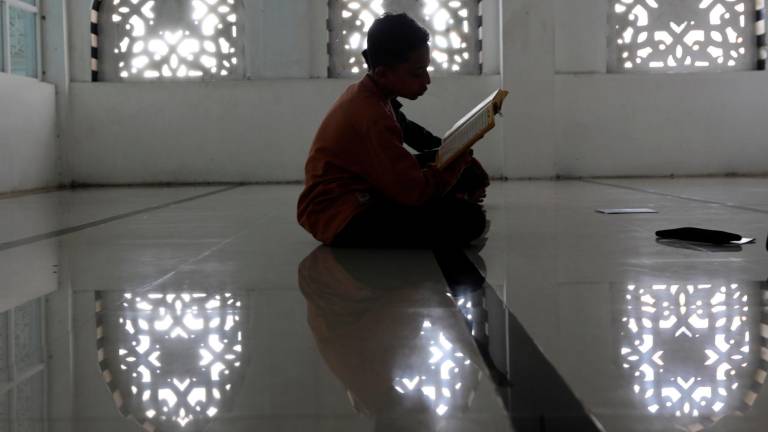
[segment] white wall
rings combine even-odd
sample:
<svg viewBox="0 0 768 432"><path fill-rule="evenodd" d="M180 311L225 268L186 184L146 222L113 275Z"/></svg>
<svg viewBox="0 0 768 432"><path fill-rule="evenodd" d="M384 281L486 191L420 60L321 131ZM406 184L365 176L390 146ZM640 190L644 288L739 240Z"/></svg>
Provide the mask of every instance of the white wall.
<svg viewBox="0 0 768 432"><path fill-rule="evenodd" d="M554 152L553 148L555 132L554 103L554 45L553 0L503 0L502 5L502 67L503 85L510 93L504 107L505 115L502 121L504 138L505 175L512 178L550 176L554 174Z"/></svg>
<svg viewBox="0 0 768 432"><path fill-rule="evenodd" d="M716 74L666 75L559 75L554 83L557 99L556 173L567 176L660 175L768 174L767 128L766 103L768 99L768 74L755 71Z"/></svg>
<svg viewBox="0 0 768 432"><path fill-rule="evenodd" d="M71 86L70 131L67 155L75 182L104 184L174 182L229 182L295 181L303 179L303 166L315 132L325 113L336 98L351 81L296 79L201 83L76 83ZM437 131L444 131L479 98L498 87L499 76L437 79L425 99L404 108L410 117ZM502 172L500 134L493 134L479 146L477 153L494 173Z"/></svg>
<svg viewBox="0 0 768 432"><path fill-rule="evenodd" d="M32 79L0 73L0 193L56 186L58 182L56 161L57 157L56 118L54 86L42 83Z"/></svg>

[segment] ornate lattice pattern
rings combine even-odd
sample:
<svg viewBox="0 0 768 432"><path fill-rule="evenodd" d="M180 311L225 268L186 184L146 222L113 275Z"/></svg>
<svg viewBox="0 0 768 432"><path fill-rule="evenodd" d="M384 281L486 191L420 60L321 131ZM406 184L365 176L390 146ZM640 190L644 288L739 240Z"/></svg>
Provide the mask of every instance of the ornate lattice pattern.
<svg viewBox="0 0 768 432"><path fill-rule="evenodd" d="M420 337L429 353L424 362L405 376L395 378L393 385L396 390L403 395L421 397L429 404L438 416L443 416L449 411L467 405L471 399L470 393L474 385L480 378L480 369L447 338L443 332L429 321L423 321Z"/></svg>
<svg viewBox="0 0 768 432"><path fill-rule="evenodd" d="M375 19L386 11L404 11L423 25L430 31L433 63L429 70L444 73L479 74L479 5L477 0L426 0L408 1L386 0L335 0L331 5L330 32L331 76L356 76L365 72L367 68L361 53L366 47L367 32Z"/></svg>
<svg viewBox="0 0 768 432"><path fill-rule="evenodd" d="M341 10L341 39L343 43L343 50L332 50L332 56L341 56L346 62L344 69L340 73L348 72L352 74L359 74L367 68L361 53L367 46L367 33L374 20L385 12L383 6L384 0L341 0L337 5Z"/></svg>
<svg viewBox="0 0 768 432"><path fill-rule="evenodd" d="M233 372L241 368L243 348L243 335L241 317L242 304L238 297L230 293L218 294L185 292L181 293L151 293L139 295L125 293L116 322L104 327L108 333L112 329L118 334L104 334L108 345L102 354L105 358L105 377L113 389L121 411L146 424L161 426L160 430L172 430L192 424L204 424L221 411L224 399L231 390L236 378Z"/></svg>
<svg viewBox="0 0 768 432"><path fill-rule="evenodd" d="M697 0L693 1L649 0L613 0L611 45L614 57L609 67L616 72L639 70L674 71L748 69L756 68L755 0Z"/></svg>
<svg viewBox="0 0 768 432"><path fill-rule="evenodd" d="M454 300L458 309L465 318L474 340L484 342L487 340L487 322L488 314L484 307L483 291L479 290L470 293L457 296L451 296Z"/></svg>
<svg viewBox="0 0 768 432"><path fill-rule="evenodd" d="M470 57L478 55L471 51L468 40L477 37L477 27L470 24L470 12L477 14L477 2L472 0L453 1L425 0L423 7L422 16L432 36L432 54L435 64L435 68L442 71L461 72L465 65L472 69Z"/></svg>
<svg viewBox="0 0 768 432"><path fill-rule="evenodd" d="M112 24L115 60L120 78L127 79L151 79L218 78L241 74L242 50L240 44L239 9L237 0L110 0L111 7L102 6L102 15L107 14Z"/></svg>
<svg viewBox="0 0 768 432"><path fill-rule="evenodd" d="M633 391L651 413L677 419L678 426L690 430L697 430L704 425L714 423L727 414L741 409L755 370L760 363L759 335L756 339L753 330L757 328L754 318L755 313L759 318L759 301L753 291L735 284L719 285L700 284L696 285L656 285L646 288L630 285L626 292L626 316L622 318L622 345L620 353L624 368L633 374Z"/></svg>

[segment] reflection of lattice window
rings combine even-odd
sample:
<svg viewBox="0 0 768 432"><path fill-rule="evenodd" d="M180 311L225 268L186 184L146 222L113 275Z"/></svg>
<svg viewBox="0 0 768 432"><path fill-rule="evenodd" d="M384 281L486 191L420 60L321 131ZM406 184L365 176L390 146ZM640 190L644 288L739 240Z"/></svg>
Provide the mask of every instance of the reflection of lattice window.
<svg viewBox="0 0 768 432"><path fill-rule="evenodd" d="M682 1L660 0L611 0L613 5L610 22L611 33L609 38L610 52L609 69L613 72L642 71L655 71L674 72L703 70L738 70L755 69L757 62L756 56L757 48L755 24L756 0L700 0Z"/></svg>
<svg viewBox="0 0 768 432"><path fill-rule="evenodd" d="M243 307L239 297L230 293L214 294L206 293L181 292L177 293L160 293L124 294L117 313L101 312L103 342L100 342L103 374L122 413L136 419L145 426L158 427L162 430L173 430L179 427L204 426L223 409L227 397L238 380L235 372L242 371L243 345ZM99 304L106 304L102 297Z"/></svg>
<svg viewBox="0 0 768 432"><path fill-rule="evenodd" d="M644 287L630 285L626 291L626 314L622 319L622 345L620 353L624 368L632 373L633 391L649 412L659 416L674 418L678 426L693 431L712 424L730 413L746 411L754 402L756 395L752 386L753 380L765 371L759 371L761 351L768 335L759 336L761 308L759 294L755 289L734 284L659 285Z"/></svg>
<svg viewBox="0 0 768 432"><path fill-rule="evenodd" d="M143 0L104 0L100 13L100 37L102 72L110 79L168 79L241 77L243 60L242 33L240 26L240 2L235 0L185 0L179 1Z"/></svg>
<svg viewBox="0 0 768 432"><path fill-rule="evenodd" d="M441 74L476 74L480 72L480 8L478 0L332 0L329 18L330 40L329 47L331 67L329 73L332 77L347 77L360 75L367 70L364 60L361 53L366 46L367 32L374 20L386 11L405 12L422 24L431 33L432 63L431 70Z"/></svg>
<svg viewBox="0 0 768 432"><path fill-rule="evenodd" d="M455 302L458 309L465 318L469 327L471 334L476 341L481 342L487 342L487 311L484 307L484 293L481 289L470 293L456 296L451 295Z"/></svg>
<svg viewBox="0 0 768 432"><path fill-rule="evenodd" d="M443 332L429 321L423 321L420 340L428 350L428 355L424 357L424 362L416 365L402 376L394 378L393 386L398 392L406 396L413 396L424 399L439 416L444 416L449 410L466 407L471 399L469 395L480 376L480 371L458 347L448 340Z"/></svg>
<svg viewBox="0 0 768 432"><path fill-rule="evenodd" d="M0 430L39 430L40 425L44 424L47 415L46 402L46 390L47 386L45 341L44 334L44 300L37 299L0 314L0 378Z"/></svg>
<svg viewBox="0 0 768 432"><path fill-rule="evenodd" d="M0 0L0 71L33 78L39 78L39 15L38 0Z"/></svg>

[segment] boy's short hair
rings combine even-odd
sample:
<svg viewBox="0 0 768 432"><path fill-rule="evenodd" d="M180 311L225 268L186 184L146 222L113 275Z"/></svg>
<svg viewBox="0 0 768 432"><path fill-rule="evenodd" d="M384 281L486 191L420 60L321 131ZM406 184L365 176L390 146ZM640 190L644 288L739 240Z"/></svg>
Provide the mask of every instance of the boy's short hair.
<svg viewBox="0 0 768 432"><path fill-rule="evenodd" d="M430 37L429 32L405 13L387 13L374 21L368 32L367 41L367 49L362 52L370 71L380 66L391 66L406 63L411 53L429 44Z"/></svg>

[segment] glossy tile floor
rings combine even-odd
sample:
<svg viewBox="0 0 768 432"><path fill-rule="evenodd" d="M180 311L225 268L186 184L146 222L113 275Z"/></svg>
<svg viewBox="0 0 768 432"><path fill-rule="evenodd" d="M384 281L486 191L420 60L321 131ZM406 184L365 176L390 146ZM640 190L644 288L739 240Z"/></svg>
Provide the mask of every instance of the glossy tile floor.
<svg viewBox="0 0 768 432"><path fill-rule="evenodd" d="M763 387L768 367L768 259L768 178L705 178L493 183L486 206L492 225L485 247L456 253L424 251L336 250L319 246L293 221L299 186L200 187L83 189L0 199L0 430L5 431L575 431L763 431L768 429L768 397ZM758 238L755 244L724 248L656 241L654 231L685 225L724 230ZM602 215L595 208L655 208L659 214Z"/></svg>

